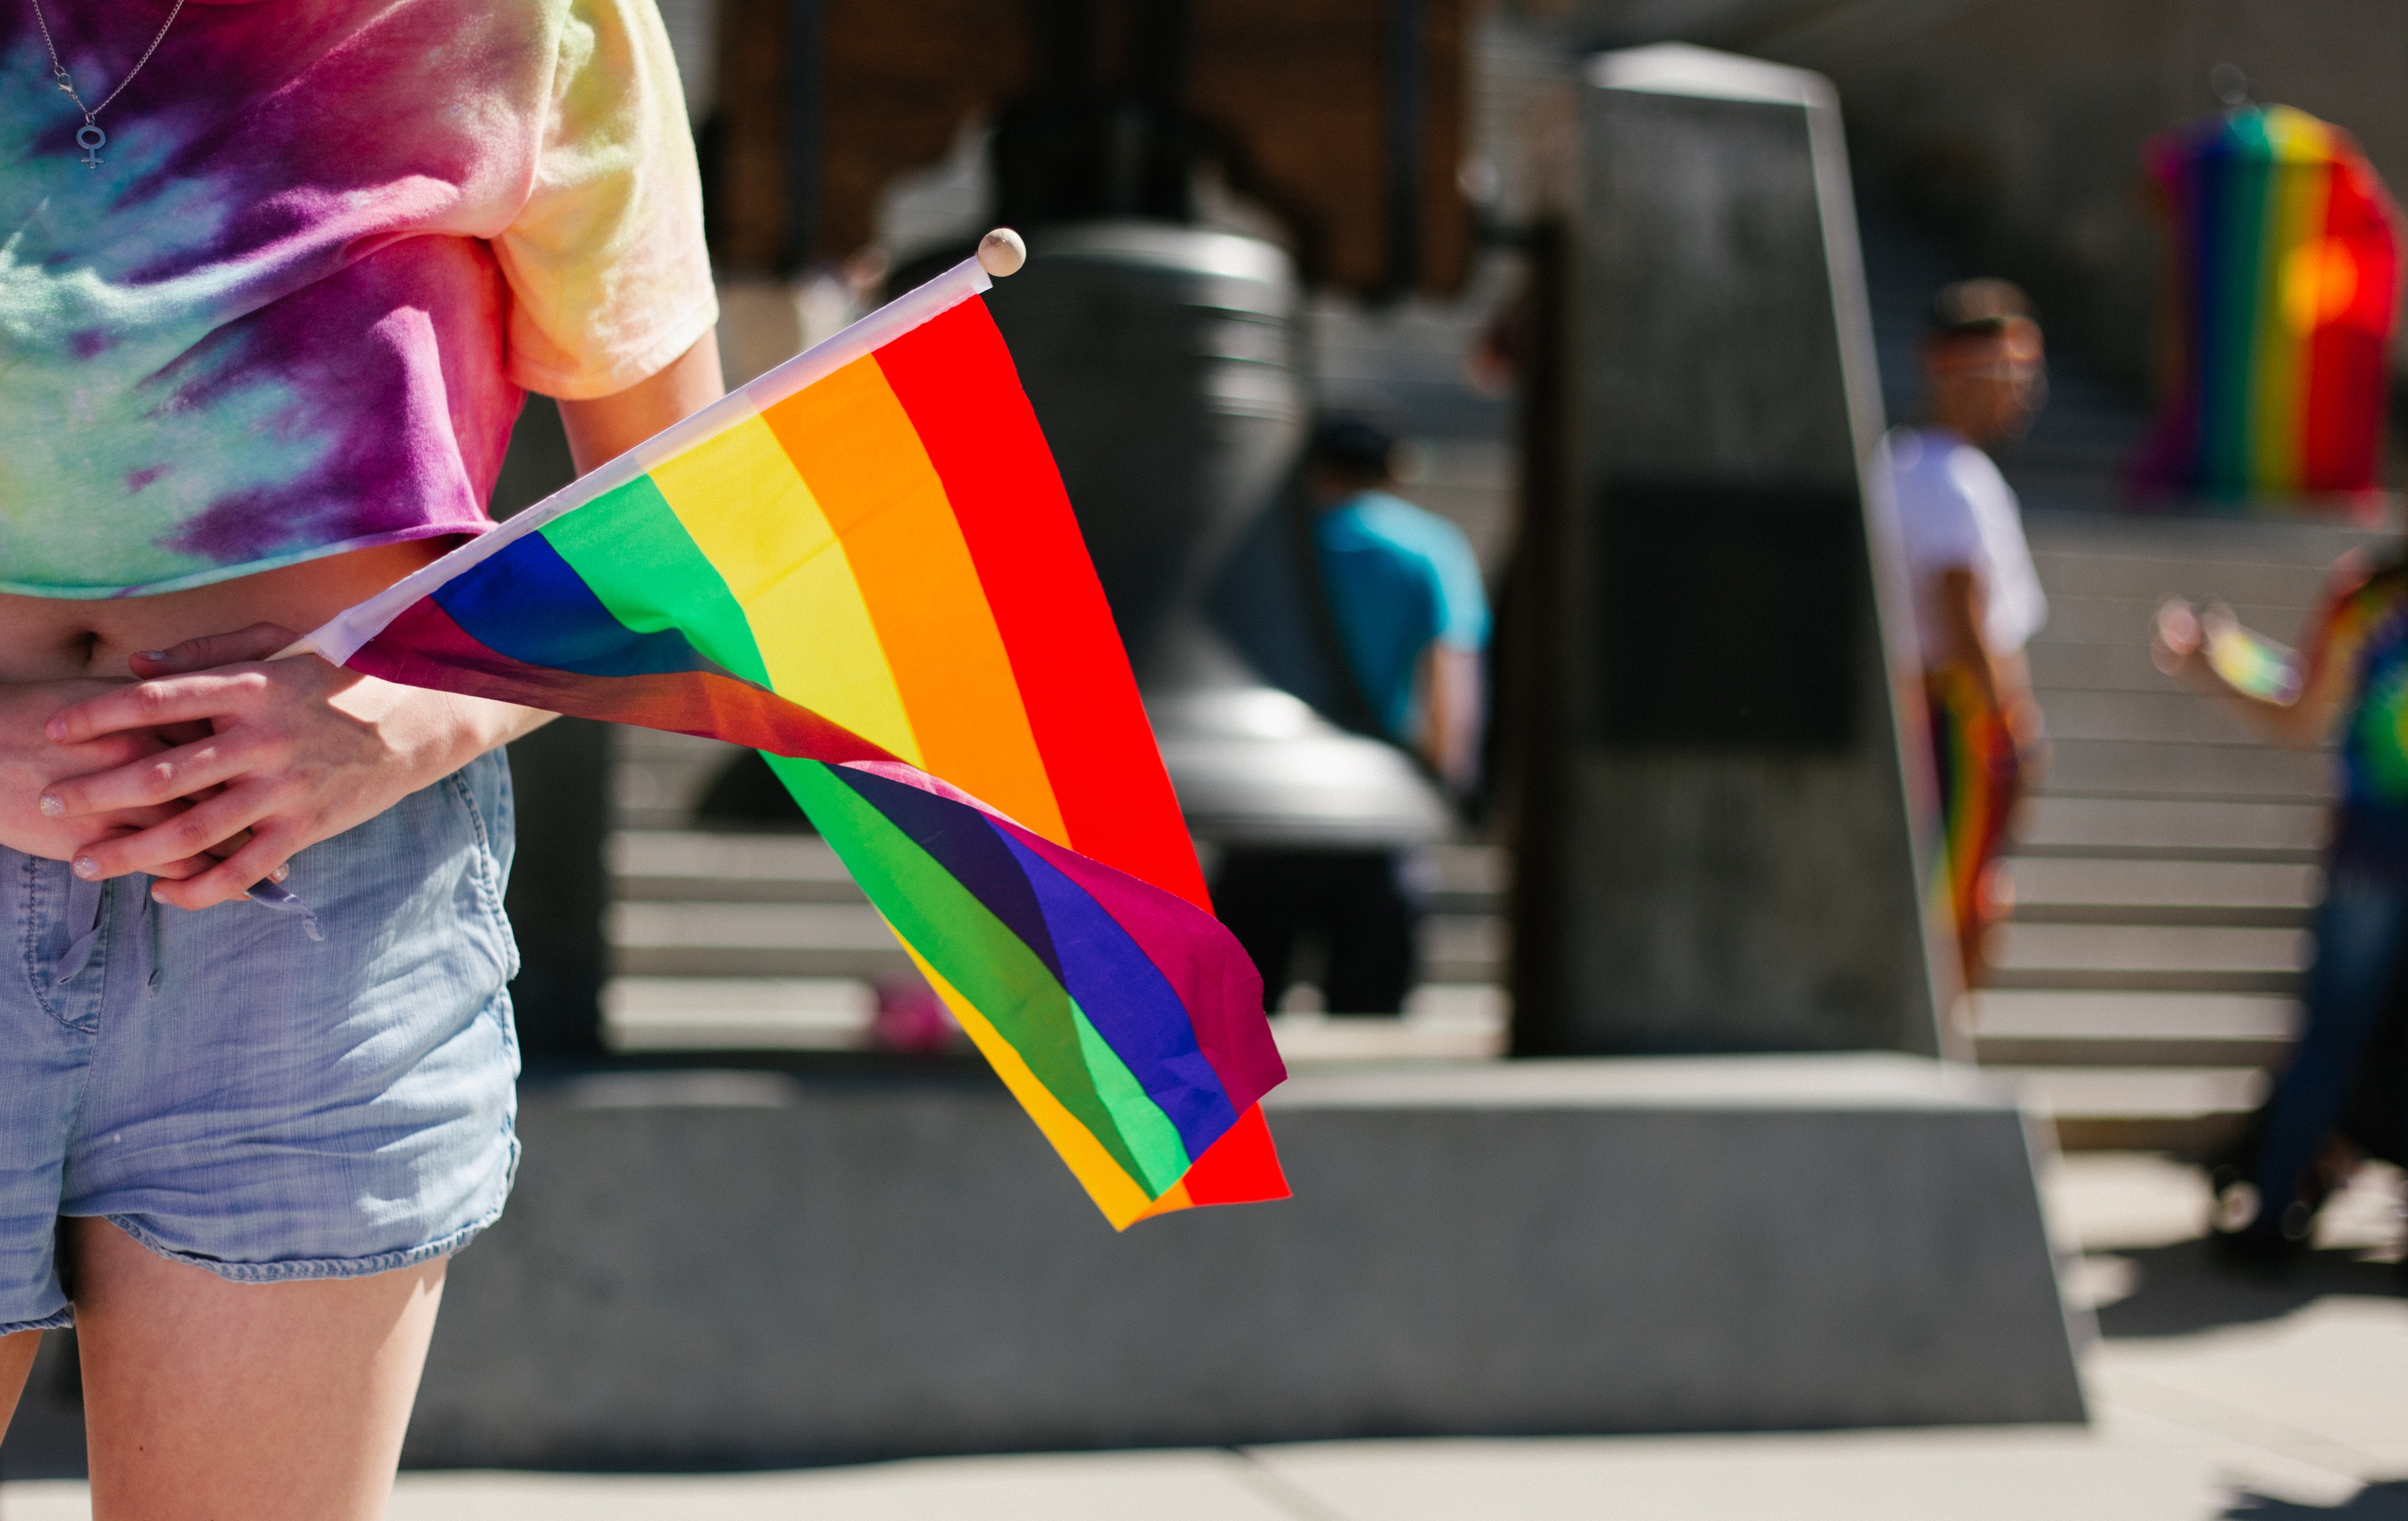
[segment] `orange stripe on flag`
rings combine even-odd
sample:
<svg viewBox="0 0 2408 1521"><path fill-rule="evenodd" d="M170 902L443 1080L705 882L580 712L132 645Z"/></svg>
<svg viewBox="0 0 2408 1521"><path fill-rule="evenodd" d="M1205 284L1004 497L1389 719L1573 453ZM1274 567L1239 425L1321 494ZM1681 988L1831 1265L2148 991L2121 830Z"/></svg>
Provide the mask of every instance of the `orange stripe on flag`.
<svg viewBox="0 0 2408 1521"><path fill-rule="evenodd" d="M915 430L873 357L865 356L762 413L843 545L918 743L922 768L1008 814L1036 833L1067 845L1068 836L996 624L953 509Z"/></svg>

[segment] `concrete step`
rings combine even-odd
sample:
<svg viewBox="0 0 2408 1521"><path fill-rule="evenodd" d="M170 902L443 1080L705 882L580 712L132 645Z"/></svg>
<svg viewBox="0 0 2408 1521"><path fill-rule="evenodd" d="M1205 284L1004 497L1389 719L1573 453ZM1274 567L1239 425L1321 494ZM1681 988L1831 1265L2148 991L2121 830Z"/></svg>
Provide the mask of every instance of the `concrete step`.
<svg viewBox="0 0 2408 1521"><path fill-rule="evenodd" d="M2036 567L2051 596L2149 598L2173 579L2212 581L2226 599L2310 605L2331 562L2349 548L2383 548L2394 536L2386 532L2328 523L2118 517L2042 511L2028 512L2025 524Z"/></svg>
<svg viewBox="0 0 2408 1521"><path fill-rule="evenodd" d="M2281 996L2294 992L2310 953L2310 937L2299 929L2009 923L2000 927L1994 940L1994 986L2003 989L2087 991L2243 993Z"/></svg>
<svg viewBox="0 0 2408 1521"><path fill-rule="evenodd" d="M2031 676L2045 710L2055 694L2067 691L2117 691L2167 692L2172 684L2153 664L2145 640L2126 638L2112 643L2079 643L2036 639L2026 648Z"/></svg>
<svg viewBox="0 0 2408 1521"><path fill-rule="evenodd" d="M2274 802L2321 802L2332 795L2332 761L2323 753L2288 751L2262 745L2212 745L2142 741L2064 739L2054 743L2050 768L2044 784L2048 792L2058 796L2128 798L2186 798Z"/></svg>
<svg viewBox="0 0 2408 1521"><path fill-rule="evenodd" d="M613 1050L847 1051L867 1049L879 994L870 980L850 978L622 976L611 981L605 993L605 1042ZM1283 1012L1270 1021L1283 1055L1292 1065L1478 1059L1503 1054L1508 1011L1501 990L1492 984L1432 983L1414 988L1403 1015L1391 1017L1333 1015L1311 1012Z"/></svg>
<svg viewBox="0 0 2408 1521"><path fill-rule="evenodd" d="M613 835L609 850L614 898L621 901L857 902L865 901L834 851L815 835L774 833L727 833L682 828L623 828ZM1504 852L1489 844L1451 844L1427 848L1414 862L1427 906L1433 912L1473 916L1500 912L1509 868Z"/></svg>
<svg viewBox="0 0 2408 1521"><path fill-rule="evenodd" d="M1508 852L1492 844L1441 844L1425 849L1419 857L1426 905L1431 911L1457 914L1501 914L1512 871Z"/></svg>
<svg viewBox="0 0 2408 1521"><path fill-rule="evenodd" d="M2317 860L2327 831L2328 811L2321 802L2258 802L2174 798L2093 798L2064 796L2051 791L2029 799L2013 853L2019 858L2061 857L2184 860L2307 864Z"/></svg>
<svg viewBox="0 0 2408 1521"><path fill-rule="evenodd" d="M622 1051L701 1050L846 1050L861 1048L878 999L873 983L859 978L773 978L620 976L605 986L604 1040L611 1049Z"/></svg>
<svg viewBox="0 0 2408 1521"><path fill-rule="evenodd" d="M609 848L614 899L621 902L866 902L862 894L832 849L817 836L772 834L747 835L685 830L621 830L613 836Z"/></svg>
<svg viewBox="0 0 2408 1521"><path fill-rule="evenodd" d="M2052 1118L2061 1150L2168 1151L2193 1156L2207 1155L2228 1141L2264 1098L2267 1077L2256 1068L2211 1069L2073 1069L1985 1067L1985 1073L2011 1081L2026 1099Z"/></svg>
<svg viewBox="0 0 2408 1521"><path fill-rule="evenodd" d="M1977 1057L1985 1066L2114 1068L2262 1068L2281 1060L2295 1034L2298 1006L2286 997L2258 995L2135 993L1988 989L1975 996Z"/></svg>
<svg viewBox="0 0 2408 1521"><path fill-rule="evenodd" d="M2282 863L2043 857L2018 859L2012 868L2014 895L2013 920L2021 924L2157 925L2276 928L2302 928L2322 888L2322 870L2313 865Z"/></svg>
<svg viewBox="0 0 2408 1521"><path fill-rule="evenodd" d="M1506 1041L1505 1003L1500 991L1493 986L1426 984L1409 997L1406 1013L1398 1017L1360 1016L1286 1012L1274 1015L1270 1025L1283 1060L1292 1067L1384 1062L1483 1059L1502 1056Z"/></svg>
<svg viewBox="0 0 2408 1521"><path fill-rule="evenodd" d="M621 977L715 977L786 979L867 978L910 975L913 966L879 914L866 903L619 901L610 905L605 922L612 974Z"/></svg>
<svg viewBox="0 0 2408 1521"><path fill-rule="evenodd" d="M620 977L869 978L910 975L912 965L877 911L865 902L760 901L622 901L612 903L605 922L613 974ZM1494 983L1500 974L1504 926L1494 915L1432 914L1424 923L1421 950L1425 980L1451 983Z"/></svg>
<svg viewBox="0 0 2408 1521"><path fill-rule="evenodd" d="M672 829L691 827L693 808L712 777L738 753L738 747L689 736L624 726L618 732L613 782L617 822L622 828Z"/></svg>
<svg viewBox="0 0 2408 1521"><path fill-rule="evenodd" d="M2159 690L2102 692L2062 690L2037 692L2050 738L2059 744L2080 740L2135 741L2263 748L2269 743L2232 706L2202 695L2178 690L2161 681Z"/></svg>

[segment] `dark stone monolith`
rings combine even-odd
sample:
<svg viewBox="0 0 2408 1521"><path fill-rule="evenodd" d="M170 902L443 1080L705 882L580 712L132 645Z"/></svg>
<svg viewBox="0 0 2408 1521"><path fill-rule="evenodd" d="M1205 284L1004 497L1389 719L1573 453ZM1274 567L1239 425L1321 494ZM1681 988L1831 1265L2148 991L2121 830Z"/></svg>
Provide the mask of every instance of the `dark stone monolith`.
<svg viewBox="0 0 2408 1521"><path fill-rule="evenodd" d="M1866 467L1883 423L1838 113L1827 82L1804 72L1676 45L1602 54L1580 84L1579 160L1556 293L1564 357L1553 377L1563 423L1547 448L1556 495L1536 503L1525 545L1541 607L1530 703L1554 731L1518 801L1517 1048L1526 1053L1890 1049L1935 1055L1942 1047L1936 950L1909 796L1912 658L1893 658L1906 610L1885 528L1868 506Z"/></svg>

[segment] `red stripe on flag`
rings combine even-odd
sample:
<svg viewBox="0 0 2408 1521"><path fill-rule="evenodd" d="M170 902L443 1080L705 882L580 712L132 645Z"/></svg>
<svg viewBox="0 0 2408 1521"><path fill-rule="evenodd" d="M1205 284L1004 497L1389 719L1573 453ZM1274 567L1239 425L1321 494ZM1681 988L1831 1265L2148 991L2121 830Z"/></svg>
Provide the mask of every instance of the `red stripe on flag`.
<svg viewBox="0 0 2408 1521"><path fill-rule="evenodd" d="M2396 317L2400 260L2389 199L2347 136L2335 130L2336 157L2326 168L2329 189L2324 237L2348 251L2355 279L2350 301L2312 333L2307 380L2302 395L2300 488L2310 492L2352 492L2371 489L2378 483L2382 430L2388 382L2387 348Z"/></svg>
<svg viewBox="0 0 2408 1521"><path fill-rule="evenodd" d="M1182 1180L1191 1201L1197 1205L1234 1204L1279 1199L1293 1197L1259 1104L1250 1107L1228 1130L1192 1164Z"/></svg>
<svg viewBox="0 0 2408 1521"><path fill-rule="evenodd" d="M879 349L874 356L917 430L953 506L994 615L1074 850L1209 908L1208 893L1108 605L1094 572L1067 493L1007 348L982 301L968 301Z"/></svg>

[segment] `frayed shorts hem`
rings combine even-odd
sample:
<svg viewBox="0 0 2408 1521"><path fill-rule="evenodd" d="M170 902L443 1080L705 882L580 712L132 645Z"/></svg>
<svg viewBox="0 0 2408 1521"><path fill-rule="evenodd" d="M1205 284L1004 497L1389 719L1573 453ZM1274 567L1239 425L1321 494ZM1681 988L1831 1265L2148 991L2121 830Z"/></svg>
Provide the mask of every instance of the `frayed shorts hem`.
<svg viewBox="0 0 2408 1521"><path fill-rule="evenodd" d="M175 1262L198 1267L230 1282L252 1284L362 1278L414 1267L459 1252L500 1217L502 1207L498 1205L480 1218L436 1241L419 1246L364 1257L307 1259L264 1263L233 1262L185 1252L169 1246L126 1215L108 1215L103 1217L153 1254ZM58 1320L57 1325L69 1324L71 1317Z"/></svg>
<svg viewBox="0 0 2408 1521"><path fill-rule="evenodd" d="M0 1337L30 1331L44 1331L65 1328L73 1325L73 1313L71 1305L41 1318L19 1322L0 1323Z"/></svg>

